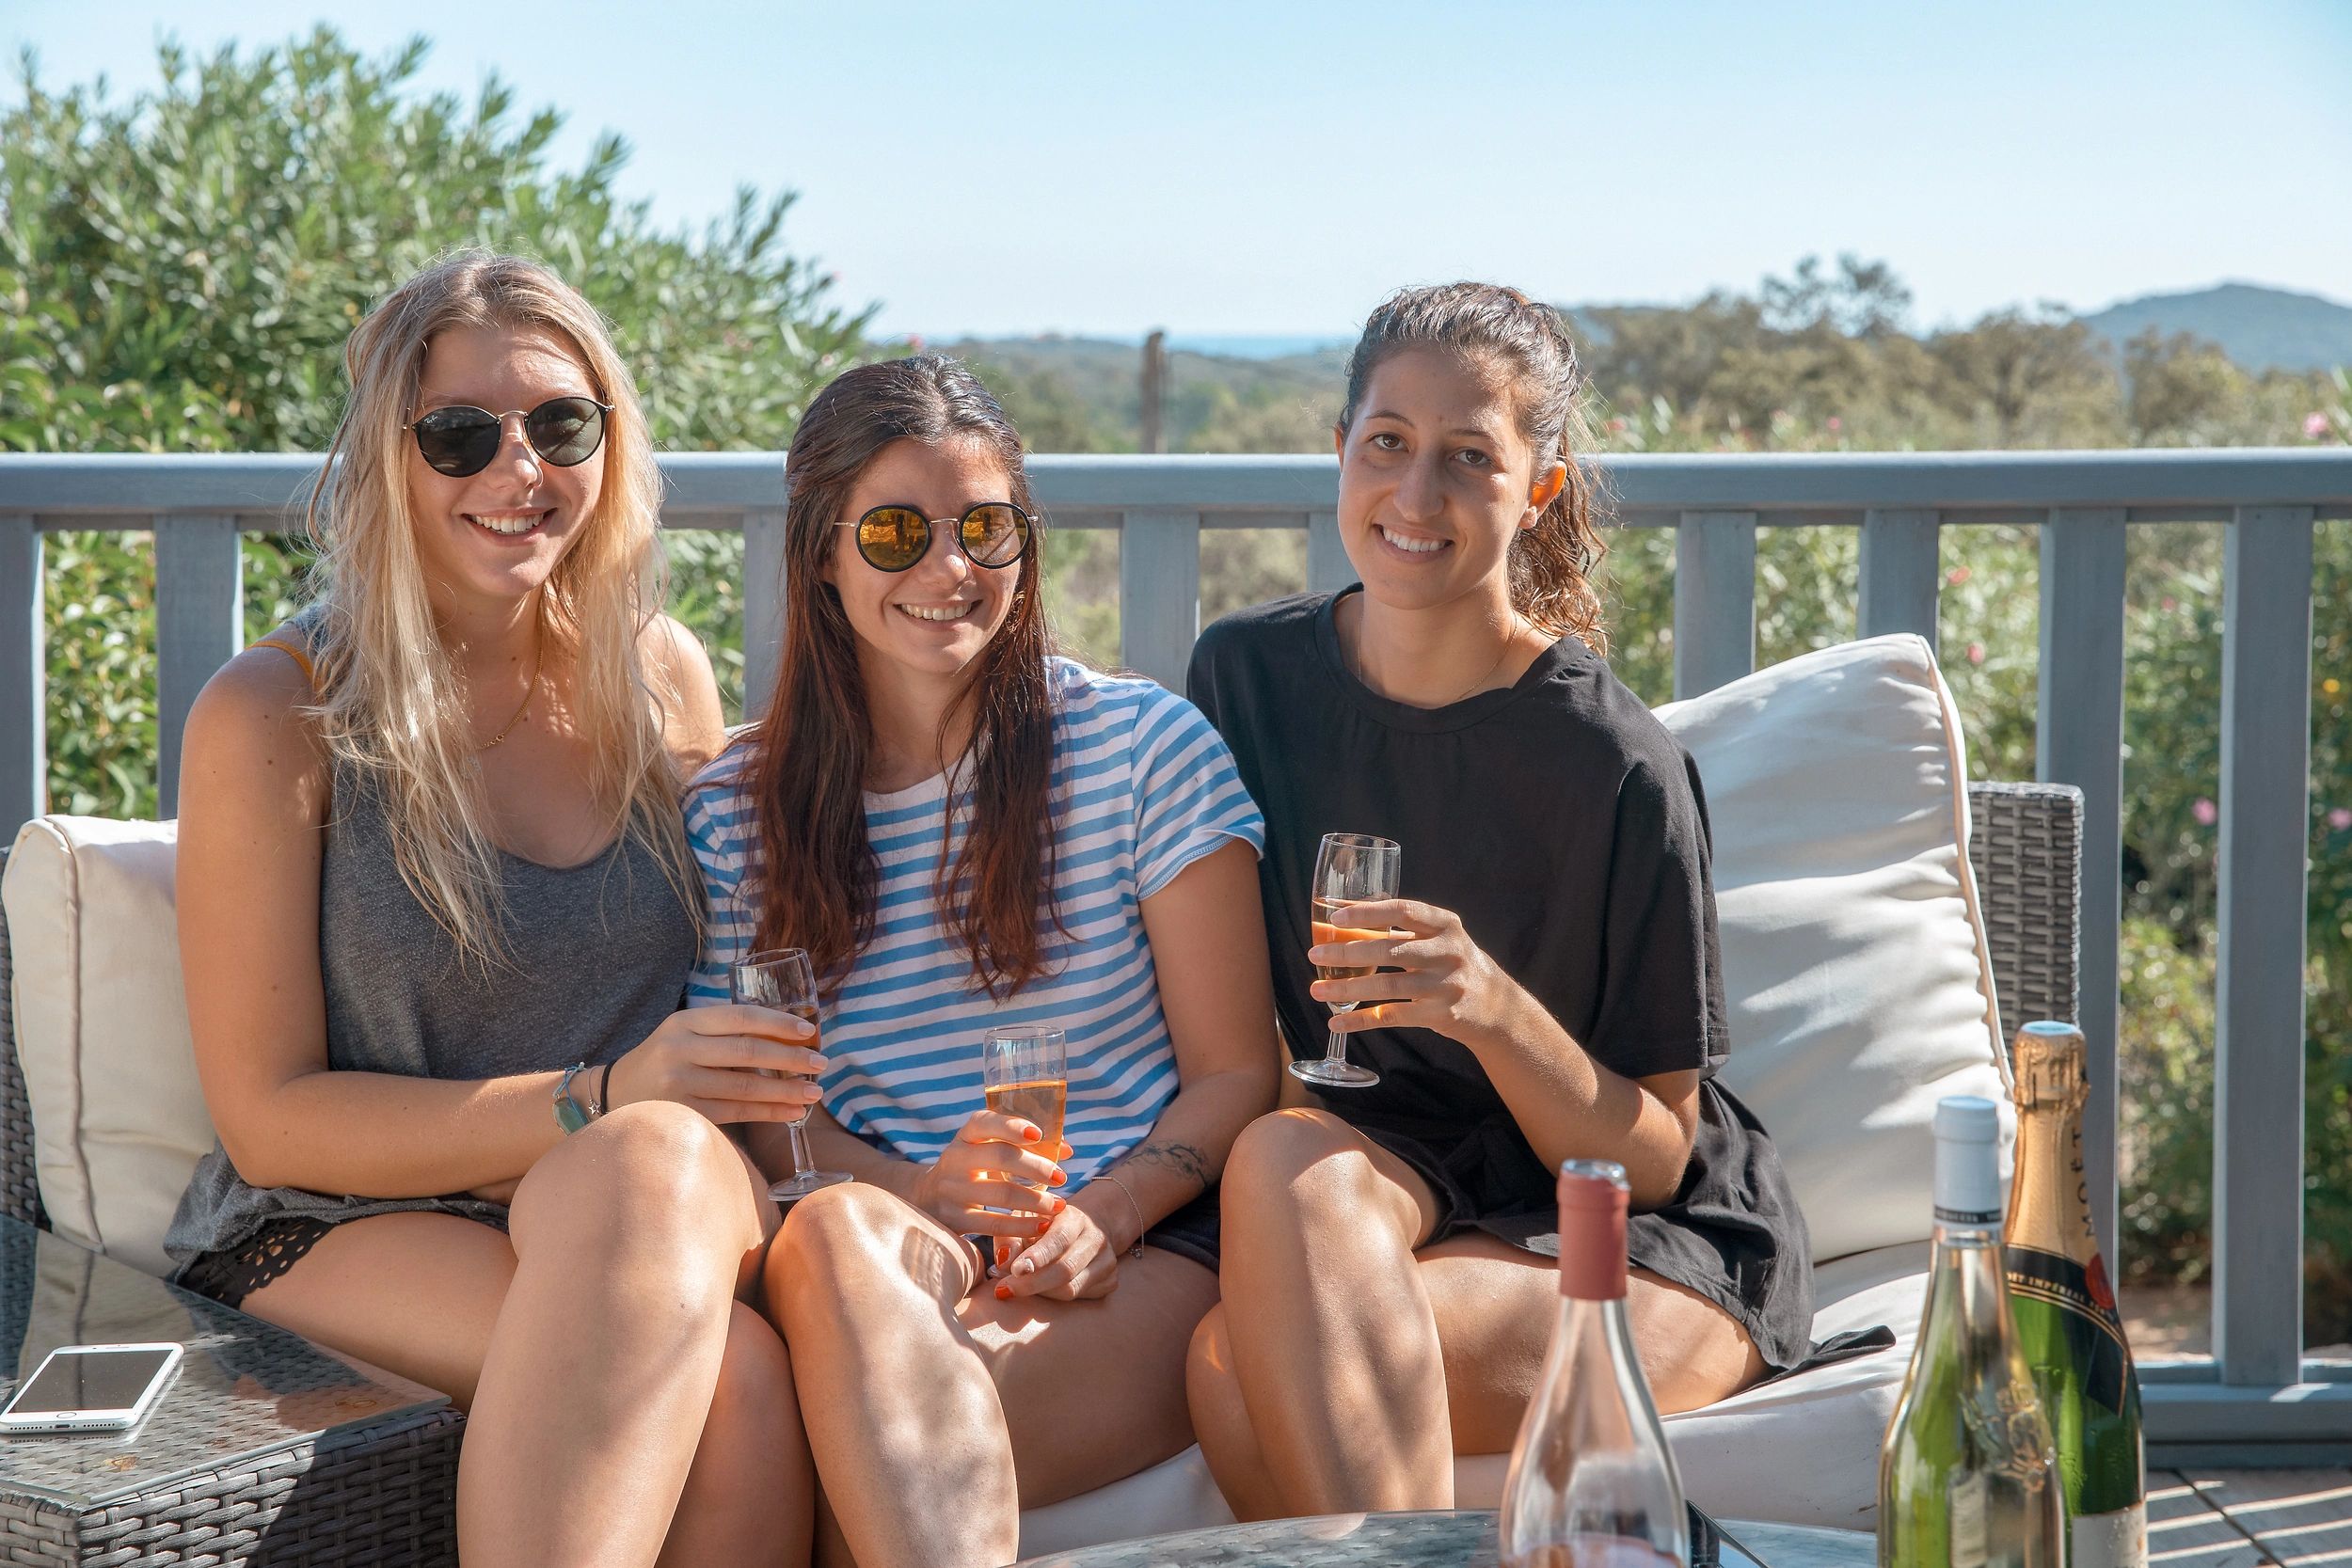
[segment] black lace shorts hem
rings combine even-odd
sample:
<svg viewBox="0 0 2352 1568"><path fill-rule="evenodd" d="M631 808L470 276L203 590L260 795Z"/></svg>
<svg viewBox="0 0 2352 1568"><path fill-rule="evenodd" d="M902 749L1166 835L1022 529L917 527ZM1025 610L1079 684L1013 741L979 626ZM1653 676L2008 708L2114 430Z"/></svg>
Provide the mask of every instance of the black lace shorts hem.
<svg viewBox="0 0 2352 1568"><path fill-rule="evenodd" d="M310 1216L285 1216L266 1222L255 1234L232 1247L199 1254L181 1269L175 1281L184 1288L233 1308L240 1308L250 1294L284 1275L334 1227L332 1222Z"/></svg>

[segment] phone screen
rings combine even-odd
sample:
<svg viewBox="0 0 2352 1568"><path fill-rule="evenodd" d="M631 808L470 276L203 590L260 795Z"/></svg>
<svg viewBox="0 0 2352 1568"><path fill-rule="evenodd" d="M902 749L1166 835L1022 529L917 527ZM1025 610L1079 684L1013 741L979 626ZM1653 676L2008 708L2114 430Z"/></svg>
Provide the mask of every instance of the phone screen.
<svg viewBox="0 0 2352 1568"><path fill-rule="evenodd" d="M70 1411L87 1412L130 1410L169 1359L169 1350L135 1350L88 1352L62 1351L51 1356L8 1405L8 1414L22 1415Z"/></svg>

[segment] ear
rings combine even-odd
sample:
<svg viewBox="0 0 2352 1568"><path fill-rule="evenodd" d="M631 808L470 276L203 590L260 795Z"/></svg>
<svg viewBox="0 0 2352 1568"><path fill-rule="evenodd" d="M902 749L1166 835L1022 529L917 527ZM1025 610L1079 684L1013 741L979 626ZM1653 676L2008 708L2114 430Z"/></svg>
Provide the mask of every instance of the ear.
<svg viewBox="0 0 2352 1568"><path fill-rule="evenodd" d="M1561 494L1566 480L1566 467L1565 463L1555 460L1546 468L1539 471L1531 486L1529 505L1521 528L1532 528L1545 509Z"/></svg>
<svg viewBox="0 0 2352 1568"><path fill-rule="evenodd" d="M1343 425L1335 423L1332 434L1334 453L1344 460L1344 449L1347 432Z"/></svg>

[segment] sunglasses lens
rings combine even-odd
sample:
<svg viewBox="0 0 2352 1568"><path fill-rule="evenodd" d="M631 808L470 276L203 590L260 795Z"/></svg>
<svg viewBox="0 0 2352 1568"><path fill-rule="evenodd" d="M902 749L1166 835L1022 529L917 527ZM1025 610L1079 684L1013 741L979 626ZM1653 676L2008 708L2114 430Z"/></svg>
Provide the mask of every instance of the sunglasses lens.
<svg viewBox="0 0 2352 1568"><path fill-rule="evenodd" d="M886 506L869 511L860 520L857 532L860 554L871 565L882 571L900 571L909 568L921 559L930 542L928 519L911 509Z"/></svg>
<svg viewBox="0 0 2352 1568"><path fill-rule="evenodd" d="M500 439L500 421L484 410L466 406L437 409L416 420L412 430L421 457L436 471L451 477L467 477L485 468L497 451Z"/></svg>
<svg viewBox="0 0 2352 1568"><path fill-rule="evenodd" d="M1027 519L1018 507L1009 504L985 504L972 508L961 520L961 533L965 551L976 562L986 566L1004 566L1018 559L1026 545L1029 531Z"/></svg>
<svg viewBox="0 0 2352 1568"><path fill-rule="evenodd" d="M601 446L605 432L604 410L592 400L576 396L550 400L532 411L525 420L526 432L532 446L548 465L566 467L579 465L594 454Z"/></svg>

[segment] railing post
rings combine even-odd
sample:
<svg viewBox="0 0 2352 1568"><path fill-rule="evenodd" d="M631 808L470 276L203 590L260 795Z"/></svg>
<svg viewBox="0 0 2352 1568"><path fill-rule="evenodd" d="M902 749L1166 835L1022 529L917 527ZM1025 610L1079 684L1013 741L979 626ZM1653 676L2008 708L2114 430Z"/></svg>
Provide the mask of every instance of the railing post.
<svg viewBox="0 0 2352 1568"><path fill-rule="evenodd" d="M1755 651L1755 574L1756 515L1753 513L1685 512L1677 525L1675 590L1675 695L1677 700L1696 696L1753 672Z"/></svg>
<svg viewBox="0 0 2352 1568"><path fill-rule="evenodd" d="M2036 769L2040 781L2074 784L2083 793L2076 1017L2087 1041L2090 1093L2082 1123L2086 1175L2093 1223L2106 1259L2117 1259L2117 1096L2120 1012L2118 986L2121 906L2121 828L2126 516L2122 509L2054 509L2041 530L2039 669Z"/></svg>
<svg viewBox="0 0 2352 1568"><path fill-rule="evenodd" d="M2313 509L2307 507L2239 507L2227 531L2222 689L2214 1256L2213 1338L2223 1384L2276 1386L2299 1381L2302 1349L2304 978Z"/></svg>
<svg viewBox="0 0 2352 1568"><path fill-rule="evenodd" d="M203 684L237 652L242 641L241 548L235 515L214 513L167 513L157 516L153 550L158 653L159 816L175 816L182 749L187 717Z"/></svg>
<svg viewBox="0 0 2352 1568"><path fill-rule="evenodd" d="M1346 587L1358 580L1358 576L1342 544L1336 511L1310 513L1308 534L1308 590L1316 593L1331 593Z"/></svg>
<svg viewBox="0 0 2352 1568"><path fill-rule="evenodd" d="M1122 513L1120 535L1120 593L1121 664L1179 692L1183 690L1192 645L1199 629L1200 513L1139 511Z"/></svg>
<svg viewBox="0 0 2352 1568"><path fill-rule="evenodd" d="M755 720L765 712L780 667L787 510L778 507L748 509L743 516L744 550L743 581L744 720Z"/></svg>
<svg viewBox="0 0 2352 1568"><path fill-rule="evenodd" d="M1925 638L1931 652L1938 648L1938 597L1940 579L1940 527L1938 514L1931 510L1873 510L1867 512L1860 531L1858 635L1862 639L1910 631Z"/></svg>
<svg viewBox="0 0 2352 1568"><path fill-rule="evenodd" d="M12 841L19 825L46 811L45 684L42 542L31 514L0 514L0 840Z"/></svg>

